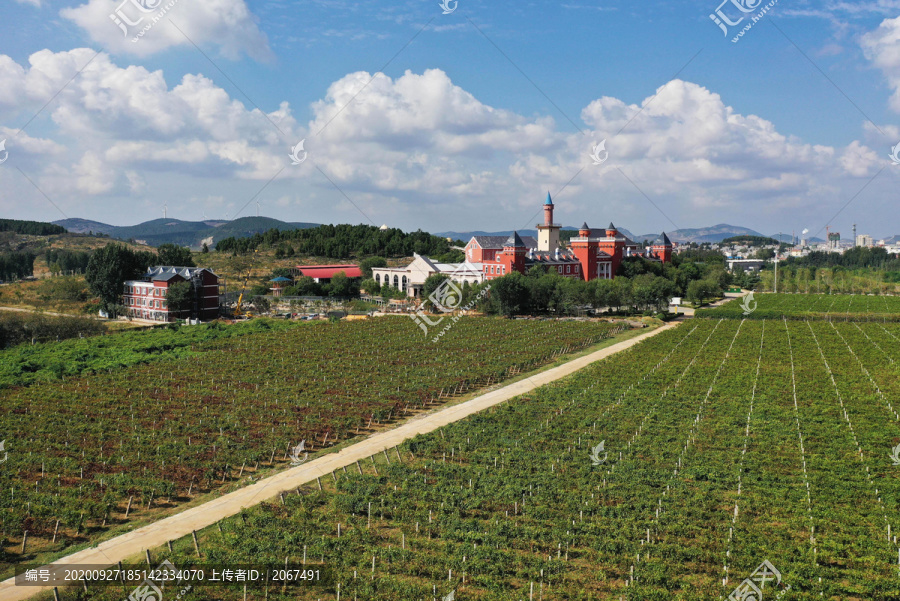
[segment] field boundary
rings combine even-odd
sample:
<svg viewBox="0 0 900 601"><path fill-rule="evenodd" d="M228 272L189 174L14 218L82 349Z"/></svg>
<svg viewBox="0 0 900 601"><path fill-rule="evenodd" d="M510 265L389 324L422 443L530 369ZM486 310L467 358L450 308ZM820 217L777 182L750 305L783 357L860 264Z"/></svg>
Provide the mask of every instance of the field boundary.
<svg viewBox="0 0 900 601"><path fill-rule="evenodd" d="M417 416L390 429L375 433L338 451L314 459L303 465L285 470L243 488L102 542L51 562L52 566L75 565L111 565L140 555L144 552L212 525L241 511L276 497L284 491L293 490L356 462L395 447L419 434L426 434L572 374L596 362L626 350L649 338L676 327L683 322L674 321L652 330L487 392L469 400ZM16 588L13 578L0 582L0 597L6 601L22 601L50 588L32 586Z"/></svg>

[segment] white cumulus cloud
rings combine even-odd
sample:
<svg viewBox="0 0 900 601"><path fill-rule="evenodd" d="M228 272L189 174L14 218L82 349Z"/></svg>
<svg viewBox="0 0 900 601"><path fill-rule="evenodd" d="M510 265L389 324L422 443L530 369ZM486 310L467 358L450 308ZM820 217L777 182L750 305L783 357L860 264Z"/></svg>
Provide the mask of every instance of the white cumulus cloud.
<svg viewBox="0 0 900 601"><path fill-rule="evenodd" d="M894 91L890 101L891 109L900 114L900 17L896 18L884 20L877 29L868 33L861 38L861 42L866 58L882 71L890 86Z"/></svg>
<svg viewBox="0 0 900 601"><path fill-rule="evenodd" d="M175 46L216 46L226 58L235 59L245 54L257 60L269 60L272 56L267 37L259 28L256 19L243 0L91 0L85 4L61 10L60 14L86 31L92 40L113 53L147 56Z"/></svg>

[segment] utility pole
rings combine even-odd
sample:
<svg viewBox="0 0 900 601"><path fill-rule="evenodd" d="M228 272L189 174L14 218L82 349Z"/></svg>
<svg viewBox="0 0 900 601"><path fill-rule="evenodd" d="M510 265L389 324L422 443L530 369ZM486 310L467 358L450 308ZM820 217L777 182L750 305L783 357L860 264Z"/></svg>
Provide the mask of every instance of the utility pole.
<svg viewBox="0 0 900 601"><path fill-rule="evenodd" d="M776 247L775 256L775 261L774 284L774 293L777 293L777 268L779 257L778 258L782 236L781 232L779 232L778 246Z"/></svg>

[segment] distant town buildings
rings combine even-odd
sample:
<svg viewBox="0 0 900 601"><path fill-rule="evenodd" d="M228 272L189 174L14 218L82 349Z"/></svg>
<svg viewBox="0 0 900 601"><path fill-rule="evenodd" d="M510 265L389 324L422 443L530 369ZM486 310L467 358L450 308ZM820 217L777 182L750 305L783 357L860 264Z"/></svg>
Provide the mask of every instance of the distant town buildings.
<svg viewBox="0 0 900 601"><path fill-rule="evenodd" d="M207 268L168 266L156 266L148 269L141 279L126 281L124 285L123 302L129 315L136 318L162 322L171 322L181 318L196 317L202 320L210 320L218 317L220 302L218 276ZM192 308L178 313L171 310L168 305L167 298L170 287L177 282L189 282L193 288L194 300Z"/></svg>

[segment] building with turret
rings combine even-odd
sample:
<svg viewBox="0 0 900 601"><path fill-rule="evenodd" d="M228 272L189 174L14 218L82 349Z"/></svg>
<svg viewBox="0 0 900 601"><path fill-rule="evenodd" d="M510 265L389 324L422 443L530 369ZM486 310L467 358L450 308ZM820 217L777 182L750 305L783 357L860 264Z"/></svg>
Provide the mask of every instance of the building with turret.
<svg viewBox="0 0 900 601"><path fill-rule="evenodd" d="M549 192L543 208L544 222L537 225L538 239L520 236L516 231L501 244L493 237L473 237L465 248L467 260L482 267L484 280L493 279L514 272L524 273L533 266L540 265L565 277L577 278L586 281L597 279L613 279L623 259L633 256L640 256L648 260L671 263L674 246L666 234L662 233L649 247L643 248L623 234L611 222L606 229L592 230L585 222L579 229L577 237L572 237L567 248L560 244L560 225L555 223L553 218L554 206Z"/></svg>

